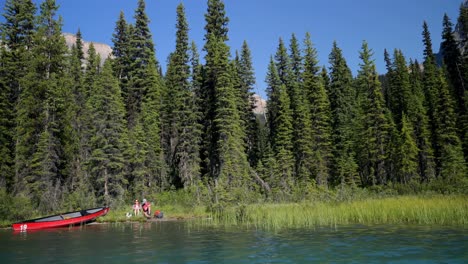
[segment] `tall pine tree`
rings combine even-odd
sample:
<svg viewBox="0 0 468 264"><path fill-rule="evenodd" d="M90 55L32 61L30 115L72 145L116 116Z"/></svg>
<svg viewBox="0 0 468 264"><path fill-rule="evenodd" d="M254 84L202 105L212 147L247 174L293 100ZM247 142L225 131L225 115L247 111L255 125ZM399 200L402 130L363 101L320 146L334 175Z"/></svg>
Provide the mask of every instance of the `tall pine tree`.
<svg viewBox="0 0 468 264"><path fill-rule="evenodd" d="M329 95L332 118L331 122L332 126L333 158L331 166L334 182L338 184L348 184L353 185L361 183L357 171L358 167L356 159L354 134L355 130L353 122L356 105L355 103L356 97L356 93L352 85L353 78L350 70L342 53L342 51L334 41L332 50L329 56L330 70L330 82L328 91Z"/></svg>

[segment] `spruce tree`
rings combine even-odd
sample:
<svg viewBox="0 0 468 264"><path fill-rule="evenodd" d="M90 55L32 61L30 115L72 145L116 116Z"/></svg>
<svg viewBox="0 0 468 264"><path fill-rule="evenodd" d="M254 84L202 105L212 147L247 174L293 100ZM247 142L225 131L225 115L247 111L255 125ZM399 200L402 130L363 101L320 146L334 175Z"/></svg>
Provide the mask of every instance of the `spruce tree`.
<svg viewBox="0 0 468 264"><path fill-rule="evenodd" d="M398 161L397 165L399 166L398 180L402 183L406 184L412 180L419 181L418 168L418 154L419 150L417 147L416 142L414 138L414 132L412 127L412 123L407 118L406 114L403 114L401 123L401 127L399 145L399 150Z"/></svg>
<svg viewBox="0 0 468 264"><path fill-rule="evenodd" d="M113 66L115 74L118 78L120 82L120 85L124 98L127 98L128 92L128 81L131 61L129 49L130 49L130 43L131 32L130 28L125 19L124 11L121 11L119 17L118 21L116 22L115 31L113 34L112 42L113 42L112 54L114 57L114 64Z"/></svg>
<svg viewBox="0 0 468 264"><path fill-rule="evenodd" d="M7 187L7 191L12 192L15 171L14 166L15 146L14 142L15 118L15 108L21 88L20 82L27 73L26 69L30 62L30 49L32 46L32 40L35 30L34 23L36 7L31 0L7 0L5 3L3 16L5 21L0 25L0 32L2 32L2 38L1 42L5 44L1 48L1 67L0 80L2 88L1 93L1 103L2 107L0 111L1 120L0 129L0 149L1 153L0 162L0 167L3 177L0 178L0 186Z"/></svg>
<svg viewBox="0 0 468 264"><path fill-rule="evenodd" d="M250 48L245 40L242 45L240 56L235 62L238 78L239 76L239 108L241 112L241 118L246 130L246 136L245 140L247 153L250 165L255 166L258 160L258 150L256 147L256 135L258 127L257 120L253 111L255 107L255 103L253 95L253 89L256 82L255 79L255 75L252 63L252 58Z"/></svg>
<svg viewBox="0 0 468 264"><path fill-rule="evenodd" d="M18 113L16 121L18 125L16 133L16 168L17 172L15 185L17 192L29 194L35 203L45 210L53 210L61 196L61 189L56 187L61 185L65 179L64 170L65 159L64 150L70 125L66 116L67 100L70 96L68 88L63 83L63 70L66 50L65 41L61 33L61 19L55 19L58 8L54 0L47 0L41 4L41 10L38 20L37 31L33 37L35 45L31 49L34 59L30 64L29 72L23 79L23 90L17 106ZM55 188L47 188L46 193L42 193L43 189L40 185Z"/></svg>
<svg viewBox="0 0 468 264"><path fill-rule="evenodd" d="M190 76L188 32L188 24L185 17L184 7L181 3L177 8L177 16L176 51L170 55L170 64L166 75L167 95L166 101L171 103L166 106L169 135L166 152L168 162L172 172L172 184L178 187L185 186L187 187L195 183L199 177L198 164L198 146L199 141L198 137L197 118L194 114L196 105L194 99L195 94L191 91L190 80Z"/></svg>
<svg viewBox="0 0 468 264"><path fill-rule="evenodd" d="M361 140L360 157L360 165L363 175L363 179L367 185L381 184L385 184L387 180L387 176L386 166L388 155L387 150L389 143L389 134L390 122L387 117L387 112L380 84L376 70L374 61L372 59L373 52L368 48L368 44L364 42L360 53L360 57L362 61L358 74L356 83L362 102L361 106L364 114L362 121L363 129L360 136Z"/></svg>
<svg viewBox="0 0 468 264"><path fill-rule="evenodd" d="M304 58L305 62L304 78L304 88L306 95L306 104L308 104L310 113L312 131L312 144L313 158L315 161L312 167L316 181L320 185L327 185L330 174L329 170L330 166L331 152L331 125L330 121L331 115L329 98L319 74L319 70L317 57L317 53L312 44L309 33L307 33L304 42L305 50L305 54Z"/></svg>
<svg viewBox="0 0 468 264"><path fill-rule="evenodd" d="M432 42L429 31L426 21L423 24L423 42L425 47L424 52L424 61L423 65L424 69L423 74L423 89L425 97L425 105L429 119L430 128L431 134L431 141L433 145L436 157L439 155L439 149L434 145L436 140L435 135L436 123L434 114L436 106L436 101L438 96L437 77L437 68L434 54L432 48Z"/></svg>
<svg viewBox="0 0 468 264"><path fill-rule="evenodd" d="M279 189L279 191L288 193L291 189L292 185L292 178L294 170L293 141L293 136L292 113L290 109L290 101L285 86L281 81L274 61L271 58L267 75L267 80L268 108L267 116L269 127L271 144L274 158L275 159L268 163L278 163L282 165L273 167L273 173L269 180L273 188Z"/></svg>
<svg viewBox="0 0 468 264"><path fill-rule="evenodd" d="M410 76L411 94L408 112L408 117L411 121L414 129L415 137L419 151L418 155L419 173L423 181L429 181L435 178L435 167L434 152L432 147L429 121L426 108L424 106L425 97L422 88L422 72L419 64L416 60L415 62L410 62Z"/></svg>
<svg viewBox="0 0 468 264"><path fill-rule="evenodd" d="M147 72L148 67L155 62L156 68L160 67L155 59L155 51L151 33L149 29L149 18L148 18L145 10L146 6L144 0L139 0L137 8L134 16L135 20L135 24L129 38L129 42L130 46L128 51L130 60L129 79L128 89L125 101L127 109L127 117L128 125L130 129L136 124L141 113L141 104L145 97L149 86Z"/></svg>
<svg viewBox="0 0 468 264"><path fill-rule="evenodd" d="M301 53L300 46L295 34L292 34L289 47L289 57L287 57L287 52L281 39L276 54L277 66L281 68L283 73L282 81L287 90L287 93L289 97L293 130L293 136L292 140L294 151L294 157L295 163L293 176L303 184L311 180L314 176L312 156L312 136L309 106L307 99L307 95L302 81L303 77L304 67L303 57Z"/></svg>
<svg viewBox="0 0 468 264"><path fill-rule="evenodd" d="M465 84L463 78L463 58L454 35L453 25L446 13L443 19L443 27L441 48L441 52L443 56L443 62L446 68L448 74L447 77L449 87L452 95L455 100L455 111L457 119L457 126L459 133L459 137L463 140L465 136L463 128L467 126L467 121L468 112L466 99L468 95L465 91ZM468 149L465 149L465 155L467 157Z"/></svg>
<svg viewBox="0 0 468 264"><path fill-rule="evenodd" d="M356 101L356 93L352 86L353 77L350 70L342 53L343 52L334 41L332 50L329 56L330 70L330 75L329 94L332 119L332 133L333 149L332 172L335 183L342 184L347 184L351 185L360 184L360 180L357 172L358 166L356 161L355 144L355 130L353 121L356 108L355 99Z"/></svg>
<svg viewBox="0 0 468 264"><path fill-rule="evenodd" d="M156 191L160 191L168 188L167 168L164 159L164 151L161 145L161 95L164 88L164 84L156 66L156 62L154 60L149 65L146 73L148 84L148 92L142 103L142 116L140 121L143 126L144 136L141 140L146 143L147 149L144 161L146 172L143 179L146 189L144 195Z"/></svg>
<svg viewBox="0 0 468 264"><path fill-rule="evenodd" d="M447 182L457 184L461 179L466 178L467 173L466 162L463 156L461 142L458 136L456 128L456 116L454 108L455 104L448 89L448 85L442 72L438 70L437 78L439 91L434 115L436 119L436 136L435 134L436 141L435 143L438 150L439 150L437 158L439 165L439 176Z"/></svg>
<svg viewBox="0 0 468 264"><path fill-rule="evenodd" d="M91 156L90 154L89 164L96 194L99 202L104 203L109 205L122 200L126 183L124 176L125 161L123 156L125 143L123 140L126 134L125 111L117 79L113 73L110 60L106 60L102 71L98 76L93 88L93 92L88 102L88 106L91 111L90 115L92 122L92 136L90 140Z"/></svg>

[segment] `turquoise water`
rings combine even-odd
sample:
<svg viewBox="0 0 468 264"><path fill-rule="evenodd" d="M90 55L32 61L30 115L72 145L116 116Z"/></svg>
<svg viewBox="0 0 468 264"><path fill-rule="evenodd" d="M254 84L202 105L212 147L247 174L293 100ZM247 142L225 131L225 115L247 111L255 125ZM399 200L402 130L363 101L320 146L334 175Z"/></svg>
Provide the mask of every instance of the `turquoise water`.
<svg viewBox="0 0 468 264"><path fill-rule="evenodd" d="M0 263L468 263L468 229L460 227L394 226L340 226L332 228L300 229L273 231L257 230L249 228L234 228L196 227L186 222L157 222L151 223L117 224L94 224L82 227L65 228L23 233L15 233L11 230L0 230Z"/></svg>

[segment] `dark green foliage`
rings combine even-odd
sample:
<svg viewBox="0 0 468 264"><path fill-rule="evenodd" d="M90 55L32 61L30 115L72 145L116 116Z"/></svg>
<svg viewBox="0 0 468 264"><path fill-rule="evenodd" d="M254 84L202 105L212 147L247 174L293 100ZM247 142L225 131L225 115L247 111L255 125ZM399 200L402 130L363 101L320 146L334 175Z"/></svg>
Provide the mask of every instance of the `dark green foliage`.
<svg viewBox="0 0 468 264"><path fill-rule="evenodd" d="M123 198L126 181L124 177L124 169L126 163L123 156L125 144L124 140L126 132L125 111L117 79L113 74L111 63L108 59L104 65L103 71L98 76L93 88L93 92L88 102L91 113L92 127L92 136L90 140L91 155L89 161L90 170L98 202L106 204L111 204L117 202Z"/></svg>
<svg viewBox="0 0 468 264"><path fill-rule="evenodd" d="M9 0L5 2L3 18L4 16L5 20L0 26L0 32L2 32L2 37L1 42L5 44L1 48L0 84L1 88L0 101L1 106L0 115L0 168L2 172L2 177L0 177L0 186L6 186L8 191L12 192L14 173L14 157L15 147L14 143L15 117L15 113L14 109L17 104L18 97L20 92L20 81L27 73L27 67L30 62L29 58L30 54L28 50L32 45L32 39L35 31L34 24L36 6L29 0Z"/></svg>
<svg viewBox="0 0 468 264"><path fill-rule="evenodd" d="M34 33L35 29L34 22L36 10L36 6L34 4L31 0L6 0L4 8L5 12L3 15L5 21L2 25L2 31L5 36L5 41L8 47L15 51L21 48L31 47L32 41L32 37Z"/></svg>
<svg viewBox="0 0 468 264"><path fill-rule="evenodd" d="M206 30L205 39L208 42L210 38L210 34L212 34L220 39L218 40L223 42L228 40L228 34L227 36L228 30L227 25L230 19L226 15L224 4L222 0L208 0L208 9L205 15L206 24L205 29ZM205 48L206 50L206 45Z"/></svg>
<svg viewBox="0 0 468 264"><path fill-rule="evenodd" d="M416 62L410 62L410 72L411 96L411 102L408 109L408 117L413 124L415 138L419 152L418 156L419 164L419 174L424 181L428 181L435 178L435 167L434 154L431 142L431 138L429 122L426 109L423 104L425 98L422 87L422 75L420 65Z"/></svg>
<svg viewBox="0 0 468 264"><path fill-rule="evenodd" d="M268 116L269 122L270 138L275 160L280 165L273 169L269 180L273 188L279 188L280 192L290 192L294 167L293 146L293 126L292 113L290 107L290 99L285 86L281 81L275 63L271 60L267 77L267 81L269 96L268 107L269 105Z"/></svg>
<svg viewBox="0 0 468 264"><path fill-rule="evenodd" d="M456 129L456 118L454 108L454 103L449 91L445 78L440 69L438 72L438 78L439 90L436 109L435 108L436 124L436 146L439 151L438 154L437 159L439 166L439 176L449 182L457 182L467 176L466 164L464 159L460 141Z"/></svg>
<svg viewBox="0 0 468 264"><path fill-rule="evenodd" d="M329 56L330 68L330 81L328 88L332 120L331 119L332 129L333 151L332 170L334 182L338 184L348 184L353 185L361 183L358 177L358 166L356 161L355 144L355 138L354 133L356 132L353 121L355 117L356 107L356 93L352 86L352 75L340 48L335 41L332 50Z"/></svg>
<svg viewBox="0 0 468 264"><path fill-rule="evenodd" d="M166 124L167 136L165 140L167 160L171 170L171 184L178 188L183 186L187 187L195 185L200 178L199 171L199 153L198 149L200 132L197 123L199 118L197 114L195 95L190 83L190 74L188 32L188 25L185 16L184 6L181 3L177 8L177 19L176 48L175 52L171 54L166 79L167 90L164 110L166 117Z"/></svg>
<svg viewBox="0 0 468 264"><path fill-rule="evenodd" d="M313 158L315 165L312 167L316 181L318 185L327 185L330 174L330 161L332 157L331 148L331 143L330 102L322 80L319 74L319 68L317 64L317 56L315 48L313 48L310 36L307 32L306 37L304 42L305 48L304 84L304 88L306 95L306 104L310 105L310 114L312 130L312 142Z"/></svg>
<svg viewBox="0 0 468 264"><path fill-rule="evenodd" d="M257 136L258 129L259 129L257 120L253 111L255 107L255 103L253 95L253 90L255 83L254 69L253 69L251 53L246 41L244 41L242 47L240 56L236 57L235 64L237 76L239 81L237 86L239 95L239 110L241 114L241 119L245 128L246 137L245 139L246 149L250 165L255 166L259 159L258 146L256 146Z"/></svg>
<svg viewBox="0 0 468 264"><path fill-rule="evenodd" d="M389 192L414 193L430 190L442 193L465 192L468 170L462 148L468 146L467 95L463 86L468 82L467 30L468 8L461 7L457 26L461 39L456 43L450 20L445 16L442 48L444 64L437 66L427 25L423 26L424 66L414 62L407 63L401 51L396 49L392 56L385 50L387 75L378 76L370 49L364 41L360 55L362 60L357 78L353 78L342 52L334 42L329 58L330 68L319 68L316 51L308 33L301 47L293 33L288 48L280 37L277 52L270 61L266 78L268 102L265 114L253 112L255 106L253 90L255 83L252 55L246 41L232 60L228 39L228 20L223 0L208 0L203 65L194 42L189 44L189 28L182 3L177 8L175 51L169 56L165 77L156 57L144 0L138 0L134 24L127 23L122 12L118 18L112 40L114 44L112 58L100 58L92 43L85 56L81 30L76 33L77 41L68 51L61 31L62 19L57 17L58 7L54 0L43 0L38 16L32 0L6 0L4 8L4 21L1 25L0 68L0 219L17 220L36 214L92 207L101 204L119 206L136 197L159 197L163 192L169 202L174 190L183 189L183 204L210 203L209 210L222 211L230 204L263 200L275 202L301 201L311 199L343 200L354 193L373 194L359 191L358 186L380 191L391 185Z"/></svg>
<svg viewBox="0 0 468 264"><path fill-rule="evenodd" d="M137 123L141 112L141 104L145 97L149 86L147 72L148 67L153 67L149 64L156 64L156 68L158 67L155 58L155 51L151 33L149 29L149 20L146 14L145 9L146 5L144 0L139 0L137 9L135 11L135 24L132 30L129 30L129 42L128 52L129 56L128 89L127 93L124 98L127 110L127 120L130 130ZM122 55L125 56L126 48L120 46ZM117 29L120 30L120 22ZM125 43L121 43L120 44L125 45ZM121 72L122 74L126 72Z"/></svg>
<svg viewBox="0 0 468 264"><path fill-rule="evenodd" d="M66 47L65 42L61 34L61 20L54 19L58 8L53 0L41 3L41 11L38 21L37 31L34 36L34 45L31 50L34 59L30 64L29 71L22 81L23 91L17 106L16 159L17 172L15 186L17 193L24 193L33 199L34 203L39 205L41 209L47 211L54 210L57 206L62 193L60 187L65 178L64 165L67 161L64 151L65 143L68 137L69 123L66 112L67 104L66 98L70 97L69 88L65 87L63 71Z"/></svg>
<svg viewBox="0 0 468 264"><path fill-rule="evenodd" d="M360 152L359 159L363 184L368 185L385 184L388 176L387 171L389 136L390 123L388 119L380 83L378 77L372 57L373 53L368 47L367 43L364 42L360 53L360 57L362 61L357 78L358 97L363 111L363 115L361 120L362 124L362 130L360 136Z"/></svg>
<svg viewBox="0 0 468 264"><path fill-rule="evenodd" d="M417 147L416 142L414 138L414 131L411 123L408 119L405 113L402 117L401 125L400 138L399 146L400 146L398 157L399 175L398 180L402 183L408 183L412 180L419 181L418 168L418 154L419 150Z"/></svg>
<svg viewBox="0 0 468 264"><path fill-rule="evenodd" d="M459 45L455 39L453 29L452 30L453 25L446 13L443 19L443 27L441 48L441 52L443 56L443 62L447 72L447 79L451 95L452 95L455 100L455 112L457 120L457 127L462 128L466 126L468 111L466 104L465 80L463 78L463 72L464 68L462 55L460 50ZM463 140L465 136L463 130L464 129L459 129L459 137ZM467 156L468 148L465 151L465 157Z"/></svg>

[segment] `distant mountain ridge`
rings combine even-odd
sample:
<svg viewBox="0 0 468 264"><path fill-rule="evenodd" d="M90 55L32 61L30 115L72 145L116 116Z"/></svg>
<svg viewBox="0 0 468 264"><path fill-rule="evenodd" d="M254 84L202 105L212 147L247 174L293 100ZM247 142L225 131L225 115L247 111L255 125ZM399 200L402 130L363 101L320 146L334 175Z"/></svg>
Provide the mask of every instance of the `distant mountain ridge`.
<svg viewBox="0 0 468 264"><path fill-rule="evenodd" d="M94 47L96 50L97 54L99 54L101 58L101 63L102 63L110 56L112 52L112 48L108 45L107 44L92 42L90 42L83 40L83 51L85 55L85 58L87 58L87 53L89 49L90 44L93 43ZM76 44L76 40L77 38L75 34L67 33L63 33L66 43L69 49L70 48Z"/></svg>

